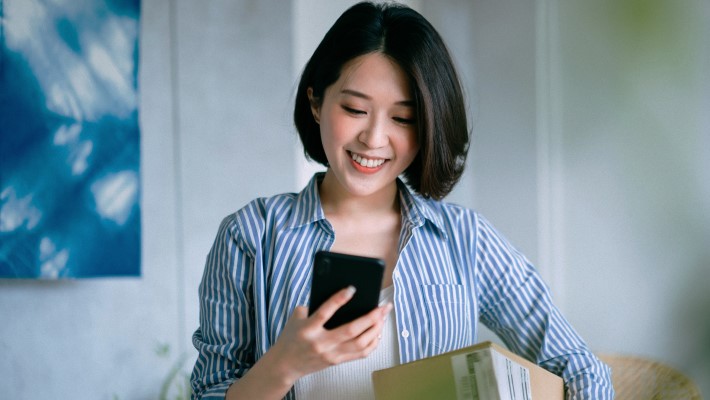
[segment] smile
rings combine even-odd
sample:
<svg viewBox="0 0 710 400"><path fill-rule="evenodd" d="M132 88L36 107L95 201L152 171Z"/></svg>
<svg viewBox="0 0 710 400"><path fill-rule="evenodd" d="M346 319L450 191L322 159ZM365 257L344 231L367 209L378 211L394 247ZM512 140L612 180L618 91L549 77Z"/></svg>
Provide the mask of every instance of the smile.
<svg viewBox="0 0 710 400"><path fill-rule="evenodd" d="M351 153L352 160L359 164L363 167L370 168L376 168L382 165L386 160L384 159L371 159L365 158L355 153Z"/></svg>

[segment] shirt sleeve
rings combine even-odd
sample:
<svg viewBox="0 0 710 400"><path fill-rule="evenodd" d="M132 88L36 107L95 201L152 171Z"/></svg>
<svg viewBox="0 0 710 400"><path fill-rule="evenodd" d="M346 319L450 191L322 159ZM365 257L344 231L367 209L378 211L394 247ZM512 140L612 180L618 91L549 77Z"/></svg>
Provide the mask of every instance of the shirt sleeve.
<svg viewBox="0 0 710 400"><path fill-rule="evenodd" d="M553 303L548 289L532 264L503 237L483 218L478 215L476 249L477 275L481 322L499 336L509 349L563 378L567 399L613 399L614 393L611 381L609 368L592 353L582 339Z"/></svg>
<svg viewBox="0 0 710 400"><path fill-rule="evenodd" d="M238 225L235 216L224 218L221 224L216 238L207 258L203 275L199 288L199 326L192 339L198 355L191 377L192 399L224 399L228 387L236 380L242 377L254 363L254 320L250 287L253 274L253 258L240 246Z"/></svg>

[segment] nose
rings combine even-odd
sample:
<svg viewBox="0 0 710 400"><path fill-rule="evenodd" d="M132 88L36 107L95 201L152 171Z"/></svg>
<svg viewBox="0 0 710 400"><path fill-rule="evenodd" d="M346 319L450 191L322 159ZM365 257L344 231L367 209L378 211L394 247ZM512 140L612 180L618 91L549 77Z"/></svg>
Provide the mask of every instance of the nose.
<svg viewBox="0 0 710 400"><path fill-rule="evenodd" d="M383 118L373 117L358 136L358 140L369 148L380 148L385 146L388 142L388 137L386 124Z"/></svg>

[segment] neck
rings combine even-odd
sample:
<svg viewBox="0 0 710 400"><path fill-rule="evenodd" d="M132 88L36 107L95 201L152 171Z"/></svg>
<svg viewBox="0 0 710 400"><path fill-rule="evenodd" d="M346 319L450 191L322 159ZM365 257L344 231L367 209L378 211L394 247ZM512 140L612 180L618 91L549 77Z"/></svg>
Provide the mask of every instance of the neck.
<svg viewBox="0 0 710 400"><path fill-rule="evenodd" d="M319 190L322 206L324 211L327 216L371 216L384 214L388 214L394 212L399 213L398 189L395 180L389 185L374 193L364 196L360 196L352 194L345 190L329 169L320 185Z"/></svg>

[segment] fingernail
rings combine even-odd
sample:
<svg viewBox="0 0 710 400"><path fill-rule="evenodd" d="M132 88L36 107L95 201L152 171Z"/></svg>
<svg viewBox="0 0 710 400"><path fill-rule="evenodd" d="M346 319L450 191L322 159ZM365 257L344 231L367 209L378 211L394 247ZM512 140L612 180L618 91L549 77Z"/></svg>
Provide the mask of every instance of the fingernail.
<svg viewBox="0 0 710 400"><path fill-rule="evenodd" d="M347 289L346 293L347 297L351 297L355 294L356 290L357 289L353 286L351 285L346 288Z"/></svg>

